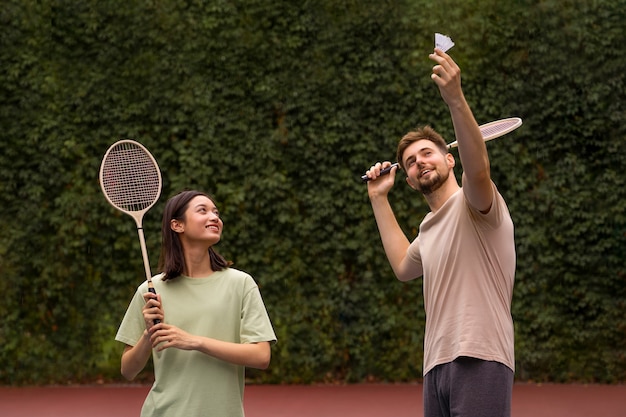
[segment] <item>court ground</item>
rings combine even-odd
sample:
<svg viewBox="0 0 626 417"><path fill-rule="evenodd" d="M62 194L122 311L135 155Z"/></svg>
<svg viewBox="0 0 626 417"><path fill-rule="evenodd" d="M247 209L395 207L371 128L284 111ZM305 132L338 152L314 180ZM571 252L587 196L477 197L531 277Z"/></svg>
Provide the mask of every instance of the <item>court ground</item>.
<svg viewBox="0 0 626 417"><path fill-rule="evenodd" d="M283 386L279 385L248 385L245 392L246 417L422 417L422 386L418 384L373 384L361 385L350 385ZM0 387L0 417L137 417L149 387L133 385L105 385L99 386L43 387ZM523 384L514 385L512 417L626 417L626 385L589 385Z"/></svg>

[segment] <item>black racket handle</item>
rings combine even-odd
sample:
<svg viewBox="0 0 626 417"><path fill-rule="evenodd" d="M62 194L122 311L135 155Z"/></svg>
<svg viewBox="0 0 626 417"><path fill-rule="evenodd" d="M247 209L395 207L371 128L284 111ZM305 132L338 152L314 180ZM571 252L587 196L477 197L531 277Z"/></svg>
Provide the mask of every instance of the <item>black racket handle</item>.
<svg viewBox="0 0 626 417"><path fill-rule="evenodd" d="M393 164L386 168L380 171L380 176L389 174L392 168L398 166L398 163L393 163ZM371 180L370 179L367 175L362 175L361 178L363 182L367 182Z"/></svg>
<svg viewBox="0 0 626 417"><path fill-rule="evenodd" d="M149 286L148 291L151 293L156 295L156 291L153 287ZM154 325L159 324L161 321L158 319L154 319L156 320L153 320Z"/></svg>

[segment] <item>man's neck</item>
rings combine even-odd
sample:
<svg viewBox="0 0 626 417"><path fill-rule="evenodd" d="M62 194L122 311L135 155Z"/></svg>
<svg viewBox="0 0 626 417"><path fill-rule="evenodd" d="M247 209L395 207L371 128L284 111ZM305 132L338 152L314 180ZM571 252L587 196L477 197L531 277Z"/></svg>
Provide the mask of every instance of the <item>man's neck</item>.
<svg viewBox="0 0 626 417"><path fill-rule="evenodd" d="M457 182L452 173L447 181L438 189L429 194L424 196L430 208L432 213L436 213L445 203L450 197L460 189L460 187Z"/></svg>

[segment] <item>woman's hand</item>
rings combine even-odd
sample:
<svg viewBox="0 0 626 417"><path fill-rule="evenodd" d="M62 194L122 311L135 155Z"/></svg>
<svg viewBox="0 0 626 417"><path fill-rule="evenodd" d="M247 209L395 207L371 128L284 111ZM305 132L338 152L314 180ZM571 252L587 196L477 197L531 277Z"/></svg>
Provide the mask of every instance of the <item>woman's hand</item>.
<svg viewBox="0 0 626 417"><path fill-rule="evenodd" d="M163 323L159 323L159 324L152 326L149 331L151 335L151 341L152 345L158 352L168 348L176 348L184 350L197 350L200 342L198 337L188 333L175 326Z"/></svg>
<svg viewBox="0 0 626 417"><path fill-rule="evenodd" d="M149 292L142 295L146 303L143 308L143 314L146 327L149 333L151 328L154 324L154 320L157 319L162 322L164 319L164 313L162 309L161 300L160 295Z"/></svg>

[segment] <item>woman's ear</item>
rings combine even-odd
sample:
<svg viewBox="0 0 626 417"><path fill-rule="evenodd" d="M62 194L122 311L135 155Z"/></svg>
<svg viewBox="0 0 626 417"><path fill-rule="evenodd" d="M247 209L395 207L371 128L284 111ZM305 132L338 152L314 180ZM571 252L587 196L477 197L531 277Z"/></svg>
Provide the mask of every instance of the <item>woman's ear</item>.
<svg viewBox="0 0 626 417"><path fill-rule="evenodd" d="M177 233L181 233L184 232L184 223L183 223L176 219L172 219L170 222L170 229Z"/></svg>

